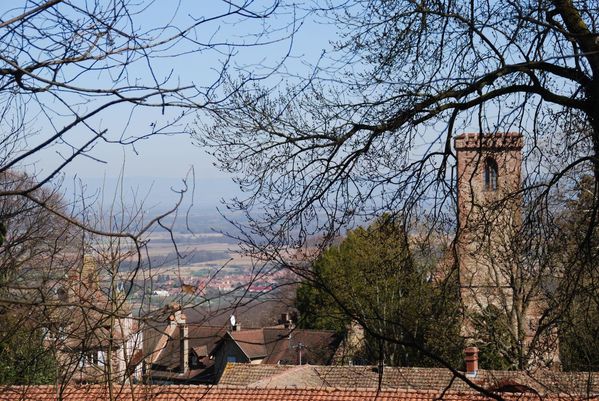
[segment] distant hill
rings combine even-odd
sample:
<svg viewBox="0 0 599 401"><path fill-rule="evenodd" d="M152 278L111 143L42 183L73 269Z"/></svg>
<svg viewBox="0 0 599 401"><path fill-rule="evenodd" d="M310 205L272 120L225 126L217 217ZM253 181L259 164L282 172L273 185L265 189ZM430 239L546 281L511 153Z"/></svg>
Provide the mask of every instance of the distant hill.
<svg viewBox="0 0 599 401"><path fill-rule="evenodd" d="M178 199L178 194L174 191L179 191L184 188L183 177L152 177L134 176L124 178L122 185L118 179L114 177L103 178L99 177L88 177L80 179L86 187L88 193L100 192L103 187L106 199L111 199L115 192L121 188L125 204L132 204L145 199L145 203L153 207L164 209L171 205ZM195 192L193 202L199 209L213 209L219 205L222 198L228 199L239 194L239 189L231 179L224 177L217 177L213 178L196 178L195 183ZM191 196L193 189L189 182L189 190L185 201L186 207L191 203Z"/></svg>
<svg viewBox="0 0 599 401"><path fill-rule="evenodd" d="M117 178L87 177L64 183L64 193L68 196L74 193L81 193L80 187L83 187L85 195L98 205L103 204L105 210L111 209L113 204L117 204L113 208L118 210L123 205L131 211L143 204L143 210L148 217L157 215L173 207L179 198L177 191L184 189L183 178L169 177L142 177L136 176L125 178L122 183ZM179 214L174 229L178 232L188 232L188 226L195 232L225 231L231 228L229 223L218 213L217 209L226 210L222 203L223 199L227 200L239 195L239 187L226 177L216 177L214 178L197 178L193 188L190 183L179 210Z"/></svg>

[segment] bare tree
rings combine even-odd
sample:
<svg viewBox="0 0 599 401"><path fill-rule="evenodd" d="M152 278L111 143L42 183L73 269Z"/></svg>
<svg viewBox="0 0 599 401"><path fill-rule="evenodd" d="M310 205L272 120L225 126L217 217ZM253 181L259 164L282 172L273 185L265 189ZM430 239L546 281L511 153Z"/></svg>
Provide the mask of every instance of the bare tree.
<svg viewBox="0 0 599 401"><path fill-rule="evenodd" d="M78 376L87 363L101 367L100 375L111 382L126 381L131 356L122 348L132 330L131 311L124 301L137 277L152 278L150 257L144 253L148 234L159 227L172 235L171 224L181 200L177 201L162 215L148 216L142 202L132 208L117 197L110 210L98 211L97 195L81 192L75 200L62 196L61 179L66 167L78 158L88 158L100 164L104 163L95 148L105 146L113 150L127 148L136 151L137 143L159 135L189 134L189 118L220 103L229 96L222 85L238 49L285 41L293 34L294 26L277 26L265 22L277 10L277 2L223 1L193 15L185 14L180 3L133 2L126 0L99 1L27 0L0 7L0 197L0 317L11 323L3 326L1 344L19 344L20 327L39 334L43 347L59 364L56 372L65 383ZM237 88L266 77L278 66L277 62L245 76ZM188 79L178 67L198 63L200 78ZM225 24L249 27L234 37L219 34ZM181 199L191 183L187 180L179 194ZM41 167L39 159L50 159ZM129 269L123 274L124 263Z"/></svg>
<svg viewBox="0 0 599 401"><path fill-rule="evenodd" d="M250 223L243 226L248 251L264 255L309 278L309 263L299 264L288 258L289 248L315 247L323 250L345 229L387 212L397 213L411 232L421 236L423 215L430 218L429 232L458 233L469 216L458 208L456 156L452 141L463 132L479 133L480 142L473 147L482 170L486 155L494 155L484 143L507 132L520 132L524 137L523 182L482 203L491 209L481 227L494 227L498 216L512 215L515 202L522 210L500 242L498 235L483 231L478 244L488 243L511 258L507 265L497 261L493 270L503 275L492 284L510 287L501 312L508 322L512 365L525 368L535 358L527 346L547 340L569 306L579 283L592 281L576 267L582 259L592 265L598 251L593 245L597 218L599 126L597 74L599 70L599 48L596 41L599 4L592 1L521 1L517 2L457 1L353 1L338 4L317 1L311 11L334 24L341 34L307 76L288 79L286 87L261 85L239 91L213 111L218 123L198 132L225 170L236 174L246 196L231 203L231 207L246 212ZM564 200L575 197L573 184L584 173L594 178L582 235L570 244L569 260L561 259L559 216L564 210ZM523 315L535 309L536 327L528 327ZM479 185L479 174L467 178L471 188ZM464 257L463 248L456 246L454 258Z"/></svg>

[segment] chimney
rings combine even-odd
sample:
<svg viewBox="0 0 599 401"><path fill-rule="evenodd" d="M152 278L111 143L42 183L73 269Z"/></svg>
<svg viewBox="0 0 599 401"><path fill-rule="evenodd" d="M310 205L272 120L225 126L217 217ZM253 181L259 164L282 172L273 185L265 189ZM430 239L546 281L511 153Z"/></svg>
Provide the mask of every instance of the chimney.
<svg viewBox="0 0 599 401"><path fill-rule="evenodd" d="M303 343L299 342L294 348L295 348L298 354L298 365L302 365L302 353L305 346Z"/></svg>
<svg viewBox="0 0 599 401"><path fill-rule="evenodd" d="M282 313L281 315L280 324L283 324L286 329L293 329L294 327L293 321L290 316L291 316L290 313Z"/></svg>
<svg viewBox="0 0 599 401"><path fill-rule="evenodd" d="M179 342L180 340L179 349L179 363L180 373L184 374L189 371L189 348L188 327L185 315L181 314L177 323L179 331Z"/></svg>
<svg viewBox="0 0 599 401"><path fill-rule="evenodd" d="M479 350L475 347L468 347L463 351L465 352L466 372L466 377L476 377L478 370L478 354Z"/></svg>
<svg viewBox="0 0 599 401"><path fill-rule="evenodd" d="M99 286L99 280L98 276L97 267L94 258L88 255L84 255L81 273L81 282L84 282L88 289L97 289Z"/></svg>
<svg viewBox="0 0 599 401"><path fill-rule="evenodd" d="M176 327L181 323L186 321L186 316L182 313L180 304L173 303L173 304L168 305L164 308L169 312L168 321L172 329Z"/></svg>
<svg viewBox="0 0 599 401"><path fill-rule="evenodd" d="M241 331L241 325L238 321L235 325L232 325L232 331L236 332L237 331Z"/></svg>

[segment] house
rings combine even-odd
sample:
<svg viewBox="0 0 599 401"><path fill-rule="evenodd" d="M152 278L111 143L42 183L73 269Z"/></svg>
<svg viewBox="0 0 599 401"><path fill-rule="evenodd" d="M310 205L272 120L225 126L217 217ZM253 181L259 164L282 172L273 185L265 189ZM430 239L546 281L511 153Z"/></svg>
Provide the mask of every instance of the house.
<svg viewBox="0 0 599 401"><path fill-rule="evenodd" d="M190 324L178 305L172 305L167 308L170 312L166 322L147 322L144 329L143 360L143 376L146 381L157 384L188 383L213 383L216 378L214 367L215 361L212 353L227 331L225 326L207 326L199 324Z"/></svg>
<svg viewBox="0 0 599 401"><path fill-rule="evenodd" d="M341 342L341 337L333 331L325 330L316 330L298 329L288 322L278 326L255 329L242 330L239 326L227 332L218 346L214 351L215 359L217 364L216 369L219 375L224 369L226 364L231 362L252 364L273 365L301 365L305 364L322 365L330 365Z"/></svg>
<svg viewBox="0 0 599 401"><path fill-rule="evenodd" d="M394 368L384 367L381 372L378 367L359 366L268 365L260 364L236 363L228 364L218 385L151 385L106 383L93 385L21 386L0 386L0 401L96 401L109 399L117 401L180 401L191 400L214 401L220 400L277 401L311 400L352 401L372 400L383 401L489 401L494 400L517 401L566 401L599 400L599 372L558 372L547 370L532 375L528 372L516 371L494 371L478 369L477 349L465 349L466 371L460 372L439 368Z"/></svg>
<svg viewBox="0 0 599 401"><path fill-rule="evenodd" d="M328 364L332 362L342 338L332 331L309 330L299 329L294 326L288 314L285 313L280 325L262 328L242 329L240 324L216 326L188 323L186 318L178 306L172 306L170 315L165 323L158 323L148 326L144 332L144 377L148 382L165 384L182 383L216 383L227 362L273 365Z"/></svg>
<svg viewBox="0 0 599 401"><path fill-rule="evenodd" d="M111 294L100 287L95 263L91 257L85 256L81 271L70 275L57 291L57 298L55 302L47 306L48 319L45 325L45 335L44 342L46 346L55 350L57 360L60 366L63 382L94 383L110 381L124 383L141 378L141 369L135 365L140 358L142 339L137 323L132 315L131 310L122 293L115 292Z"/></svg>

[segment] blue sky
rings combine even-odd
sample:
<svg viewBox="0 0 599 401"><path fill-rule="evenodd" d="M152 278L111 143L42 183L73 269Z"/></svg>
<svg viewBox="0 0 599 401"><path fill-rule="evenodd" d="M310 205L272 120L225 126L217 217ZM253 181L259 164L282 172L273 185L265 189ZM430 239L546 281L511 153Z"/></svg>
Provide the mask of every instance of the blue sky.
<svg viewBox="0 0 599 401"><path fill-rule="evenodd" d="M203 149L193 145L189 135L182 134L173 136L158 136L136 143L135 148L99 143L92 151L93 158L79 157L64 169L64 182L72 182L74 177L86 183L89 190L105 181L109 187L119 175L125 176L125 184L146 193L154 181L152 192L160 198L168 195L171 186L176 186L193 167L198 190L206 205L216 204L221 197L229 198L237 193L236 187L228 176L213 166L214 161ZM222 56L213 50L199 53L191 52L175 59L156 60L154 66L158 74L171 75L184 84L208 85L216 74ZM156 1L144 13L144 18L137 20L141 28L164 25L172 19L173 25L182 27L189 24L191 20L221 13L224 3L212 1L183 1L179 3L172 1ZM332 37L334 29L310 20L305 23L294 38L292 56L286 66L289 72L301 74L309 71L307 64L315 62ZM281 9L282 14L265 21L257 20L242 23L238 20L221 20L207 26L199 32L200 39L222 41L246 42L254 39L247 34L261 32L263 22L274 28L281 28L292 19L291 9ZM113 109L93 122L98 126L119 133L144 133L153 122L161 121L170 115L159 116L159 109L140 109L130 123L125 123L129 117L129 110ZM279 43L258 47L237 49L233 62L234 68L249 65L276 65L291 44L287 39ZM50 171L66 152L58 144L30 162L27 168L37 171ZM187 117L181 124L193 124L193 118L206 119L201 115ZM277 35L284 36L286 31L282 31ZM302 10L295 9L300 15ZM262 4L271 4L267 0ZM74 137L73 144L78 140Z"/></svg>

